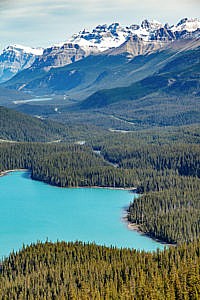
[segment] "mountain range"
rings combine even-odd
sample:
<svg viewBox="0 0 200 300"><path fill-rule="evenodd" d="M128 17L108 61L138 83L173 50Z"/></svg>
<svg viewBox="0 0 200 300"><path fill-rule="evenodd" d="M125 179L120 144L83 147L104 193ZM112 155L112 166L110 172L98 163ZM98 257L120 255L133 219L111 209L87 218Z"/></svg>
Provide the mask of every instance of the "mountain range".
<svg viewBox="0 0 200 300"><path fill-rule="evenodd" d="M148 54L161 48L165 48L169 44L174 41L182 39L194 38L199 36L200 28L200 21L197 19L190 19L184 18L176 25L170 26L167 24L164 25L156 21L143 20L140 26L135 24L123 28L119 23L114 23L110 25L99 25L90 32L85 29L77 34L74 35L65 42L44 49L40 48L31 48L18 45L8 46L0 56L0 82L4 82L24 69L29 69L34 73L38 73L38 69L41 69L46 74L52 68L57 68L62 67L80 60L90 55L97 55L101 54L106 55L115 55L123 53L126 53L126 58L130 59L138 55ZM19 88L26 91L26 82L24 87L20 86Z"/></svg>
<svg viewBox="0 0 200 300"><path fill-rule="evenodd" d="M184 18L175 26L164 25L155 21L150 22L146 20L140 25L132 25L128 27L122 27L118 23L98 26L90 32L84 30L70 38L67 42L44 49L35 49L29 52L31 59L25 66L23 70L17 72L15 76L0 85L0 98L1 104L6 105L22 112L52 118L57 121L72 124L79 119L78 123L99 126L105 128L132 129L136 127L183 125L200 123L200 21L196 19L190 19ZM37 102L42 97L48 96L52 101ZM36 102L29 102L25 100L36 97ZM31 66L27 65L32 59Z"/></svg>

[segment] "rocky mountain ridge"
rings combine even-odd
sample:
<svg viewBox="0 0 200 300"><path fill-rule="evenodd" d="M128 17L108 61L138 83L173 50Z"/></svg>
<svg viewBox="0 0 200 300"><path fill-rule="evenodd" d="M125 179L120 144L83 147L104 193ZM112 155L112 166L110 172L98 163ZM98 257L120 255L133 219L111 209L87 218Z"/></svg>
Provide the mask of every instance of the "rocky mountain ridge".
<svg viewBox="0 0 200 300"><path fill-rule="evenodd" d="M141 25L136 25L136 24L125 27L122 26L118 23L99 25L91 31L84 30L72 36L69 40L62 44L55 45L46 49L43 55L36 60L33 65L34 68L44 68L48 70L53 67L61 67L79 60L89 55L99 54L116 49L127 43L129 44L126 50L132 57L141 54L146 54L152 51L157 50L165 46L172 41L179 39L192 37L200 33L200 21L197 19L190 19L184 18L176 25L170 26L167 24L164 25L156 21L150 21L146 20L142 21ZM134 46L141 49L139 51L134 49ZM130 41L135 41L133 42L130 48Z"/></svg>
<svg viewBox="0 0 200 300"><path fill-rule="evenodd" d="M90 32L85 30L85 29L77 34L73 35L69 42L75 43L79 44L82 48L89 49L93 49L93 51L100 52L107 50L111 48L115 48L119 46L125 42L130 36L136 36L144 41L168 41L175 40L179 38L191 35L196 31L200 30L200 20L196 19L190 19L184 18L176 25L169 26L168 24L162 24L155 20L151 21L146 20L142 21L141 25L134 24L126 27L121 26L119 23L114 23L110 25L105 24L103 25L99 25L94 29Z"/></svg>

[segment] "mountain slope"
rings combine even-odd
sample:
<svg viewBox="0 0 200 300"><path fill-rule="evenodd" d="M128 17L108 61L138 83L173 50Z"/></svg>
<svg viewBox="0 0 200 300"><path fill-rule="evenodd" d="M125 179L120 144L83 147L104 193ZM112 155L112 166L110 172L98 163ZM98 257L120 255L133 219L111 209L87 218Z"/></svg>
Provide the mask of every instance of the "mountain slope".
<svg viewBox="0 0 200 300"><path fill-rule="evenodd" d="M21 141L41 142L41 141L45 142L63 139L70 138L69 130L64 126L58 123L48 120L43 120L26 115L4 107L0 106L0 140Z"/></svg>
<svg viewBox="0 0 200 300"><path fill-rule="evenodd" d="M77 87L79 89L84 87L87 88L89 84L93 83L99 76L103 79L102 75L101 77L102 72L106 72L112 73L112 69L118 68L118 66L124 65L128 60L124 56L115 57L109 56L99 55L97 56L90 56L72 64L61 68L52 69L48 72L44 72L41 68L35 70L29 69L25 71L21 72L11 80L6 83L6 87L7 86L13 89L29 90L34 91L48 92L51 93L55 91L59 92L60 91L63 93Z"/></svg>
<svg viewBox="0 0 200 300"><path fill-rule="evenodd" d="M115 102L126 100L132 100L140 98L152 93L160 91L168 93L173 95L174 94L185 95L185 96L192 93L194 95L199 95L200 87L200 47L196 48L198 49L191 50L181 53L176 56L155 74L142 80L135 83L127 87L118 88L99 91L89 97L89 98L82 102L81 107L84 108L96 108L105 106L111 104Z"/></svg>
<svg viewBox="0 0 200 300"><path fill-rule="evenodd" d="M87 56L87 51L83 50L78 44L66 43L65 43L61 46L55 46L57 45L48 48L44 50L43 55L36 58L36 59L32 65L32 69L34 70L35 69L42 68L46 71L50 70L51 68L55 68L64 66L75 62L82 59Z"/></svg>
<svg viewBox="0 0 200 300"><path fill-rule="evenodd" d="M127 87L122 87L98 91L80 103L75 106L82 111L96 111L103 114L123 121L132 124L132 126L144 125L151 126L176 126L189 124L200 123L200 47L179 53L170 60L167 60L163 67L159 71L152 75Z"/></svg>
<svg viewBox="0 0 200 300"><path fill-rule="evenodd" d="M0 87L0 105L3 105L10 102L10 101L19 100L25 100L30 98L30 96L29 95L19 91L13 89L13 90L8 89L1 86Z"/></svg>

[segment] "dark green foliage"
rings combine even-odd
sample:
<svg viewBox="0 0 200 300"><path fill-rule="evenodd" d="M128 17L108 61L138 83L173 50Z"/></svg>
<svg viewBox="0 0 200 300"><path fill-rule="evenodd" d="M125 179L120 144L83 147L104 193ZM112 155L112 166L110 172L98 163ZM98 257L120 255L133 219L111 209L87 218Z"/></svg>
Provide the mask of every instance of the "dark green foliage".
<svg viewBox="0 0 200 300"><path fill-rule="evenodd" d="M24 299L31 300L51 299L60 300L77 300L90 299L99 300L104 299L111 300L130 300L135 299L139 300L146 299L173 300L177 299L194 300L198 300L200 296L200 242L198 241L192 244L173 247L167 250L150 253L140 252L135 250L110 248L93 244L84 244L79 242L73 243L67 243L63 242L54 244L49 242L36 244L23 249L17 254L13 253L6 259L2 262L0 276L0 299L5 300L9 299L18 300Z"/></svg>
<svg viewBox="0 0 200 300"><path fill-rule="evenodd" d="M117 129L139 129L144 126L152 128L152 126L178 126L196 124L200 122L200 117L199 113L200 109L200 101L199 96L191 91L189 96L184 95L172 94L165 92L158 92L158 89L155 89L155 92L150 94L143 94L142 98L134 96L137 89L134 88L134 92L132 92L130 97L127 96L128 86L126 91L122 90L122 88L115 89L116 95L116 99L111 96L111 91L109 90L104 93L104 91L100 91L86 100L80 105L84 109L80 110L81 113L94 111L99 113L104 114L104 118L107 118L107 123L111 117L124 120L123 124L117 124L117 126L110 128ZM94 107L90 106L89 102L94 103ZM109 104L106 106L101 104L105 103ZM86 110L84 106L87 105L88 110ZM144 93L142 86L140 90ZM118 98L121 101L114 101Z"/></svg>
<svg viewBox="0 0 200 300"><path fill-rule="evenodd" d="M86 146L55 144L35 144L31 143L17 144L8 144L4 143L0 145L0 170L4 170L20 168L26 168L31 170L31 175L33 179L40 180L53 185L65 187L79 186L128 187L133 186L134 178L132 170L124 170L115 168L109 165L103 158L98 155L93 153L92 149Z"/></svg>
<svg viewBox="0 0 200 300"><path fill-rule="evenodd" d="M120 153L126 149L134 149L135 147L139 148L140 144L143 149L145 145L153 145L159 147L163 145L168 145L168 146L176 144L188 144L188 147L193 144L200 144L200 127L197 123L196 125L171 127L153 127L150 129L143 129L125 132L126 133L122 133L118 131L114 132L102 132L93 136L89 141L92 147L103 150L104 149L110 153L114 149L119 148Z"/></svg>
<svg viewBox="0 0 200 300"><path fill-rule="evenodd" d="M161 239L169 243L178 243L186 241L189 242L199 237L200 229L200 180L195 178L187 177L182 178L175 176L167 179L170 184L168 188L157 192L149 192L138 198L130 205L128 215L129 221L137 224L142 231L147 233L152 237Z"/></svg>
<svg viewBox="0 0 200 300"><path fill-rule="evenodd" d="M125 147L115 147L110 146L108 149L104 148L102 149L102 153L106 159L110 161L119 163L120 167L124 168L139 169L146 169L151 168L158 171L162 171L166 169L176 170L180 175L190 175L200 177L200 145L182 144L175 144L167 145L137 145Z"/></svg>
<svg viewBox="0 0 200 300"><path fill-rule="evenodd" d="M63 139L68 139L72 138L72 134L69 132L71 131L61 124L48 120L43 120L26 115L0 106L0 139L8 140L21 141L51 141Z"/></svg>
<svg viewBox="0 0 200 300"><path fill-rule="evenodd" d="M133 185L133 179L131 170L126 172L123 170L117 169L108 165L103 159L92 152L90 148L86 147L72 147L69 149L66 148L65 152L61 152L56 154L51 154L47 156L33 165L32 170L32 178L35 179L44 181L51 184L64 187L83 186L91 186L114 187L128 187Z"/></svg>
<svg viewBox="0 0 200 300"><path fill-rule="evenodd" d="M127 87L122 87L98 91L94 94L90 96L85 100L81 103L79 107L82 109L99 108L109 105L116 102L123 101L131 100L133 101L137 99L141 98L158 90L166 86L168 82L166 78L159 76L155 75L151 77L148 77Z"/></svg>
<svg viewBox="0 0 200 300"><path fill-rule="evenodd" d="M156 138L153 145L151 138L148 144L143 143L141 139L139 143L133 144L124 137L121 145L111 140L106 142L100 147L104 158L119 165L124 170L131 169L134 174L134 183L139 193L145 193L143 196L139 197L130 205L128 218L130 222L136 223L141 230L151 236L165 241L171 243L179 243L185 241L191 241L198 237L200 233L200 144L194 144L174 142L169 144L161 144Z"/></svg>

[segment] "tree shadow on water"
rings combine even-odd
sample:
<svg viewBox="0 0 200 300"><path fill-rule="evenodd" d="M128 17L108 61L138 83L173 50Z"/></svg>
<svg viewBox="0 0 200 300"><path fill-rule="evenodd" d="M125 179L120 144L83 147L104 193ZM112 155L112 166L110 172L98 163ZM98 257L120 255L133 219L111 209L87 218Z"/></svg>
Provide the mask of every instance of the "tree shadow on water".
<svg viewBox="0 0 200 300"><path fill-rule="evenodd" d="M22 177L26 179L31 179L31 171L27 170L26 171L22 173Z"/></svg>

